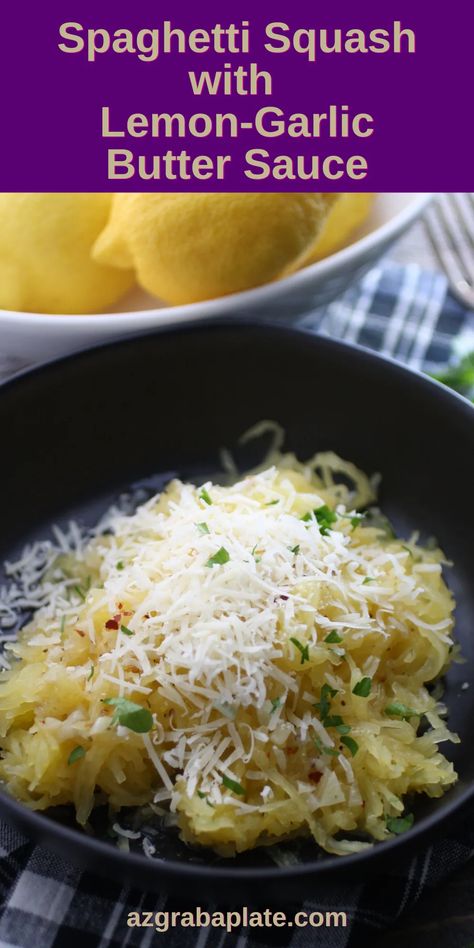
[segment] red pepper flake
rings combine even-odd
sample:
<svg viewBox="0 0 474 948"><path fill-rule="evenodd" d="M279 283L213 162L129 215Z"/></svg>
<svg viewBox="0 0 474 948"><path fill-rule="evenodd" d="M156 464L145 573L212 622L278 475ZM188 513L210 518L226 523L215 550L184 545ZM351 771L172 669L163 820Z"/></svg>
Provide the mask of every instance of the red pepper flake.
<svg viewBox="0 0 474 948"><path fill-rule="evenodd" d="M282 600L287 601L289 598L289 596L287 595L281 594L279 598Z"/></svg>
<svg viewBox="0 0 474 948"><path fill-rule="evenodd" d="M318 784L320 781L322 777L322 773L316 770L312 771L308 774L308 776L310 781L316 784Z"/></svg>
<svg viewBox="0 0 474 948"><path fill-rule="evenodd" d="M109 619L105 624L105 628L117 631L119 627L119 623L117 619L113 618L114 619Z"/></svg>
<svg viewBox="0 0 474 948"><path fill-rule="evenodd" d="M85 637L86 633L83 631L79 629L75 629L75 632L82 637Z"/></svg>
<svg viewBox="0 0 474 948"><path fill-rule="evenodd" d="M148 613L144 615L144 618L147 620L151 619L150 618L150 616Z"/></svg>
<svg viewBox="0 0 474 948"><path fill-rule="evenodd" d="M286 749L286 754L290 756L296 754L298 749L295 747L289 747L287 748Z"/></svg>
<svg viewBox="0 0 474 948"><path fill-rule="evenodd" d="M122 610L123 608L123 603L119 602L121 603L118 603L118 609Z"/></svg>

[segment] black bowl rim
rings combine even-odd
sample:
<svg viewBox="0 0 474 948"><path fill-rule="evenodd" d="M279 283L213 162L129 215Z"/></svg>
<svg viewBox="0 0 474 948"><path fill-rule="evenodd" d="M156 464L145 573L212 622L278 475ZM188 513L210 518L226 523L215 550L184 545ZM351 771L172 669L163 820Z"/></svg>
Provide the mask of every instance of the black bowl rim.
<svg viewBox="0 0 474 948"><path fill-rule="evenodd" d="M110 844L53 821L38 811L31 810L0 789L0 810L17 825L31 830L34 838L57 840L91 860L96 856L105 863L115 863L130 875L134 870L141 876L170 878L174 882L190 880L196 877L203 881L211 881L217 877L224 881L283 881L300 877L350 872L396 856L433 836L436 830L462 815L474 800L474 781L455 799L446 801L441 812L424 817L404 834L376 843L369 848L344 856L330 855L297 865L253 868L211 866L149 858L144 855L114 849ZM407 384L432 393L433 400L474 422L474 409L468 400L427 375L392 358L360 345L322 335L306 327L247 317L243 319L234 317L208 318L160 327L152 332L139 333L77 351L19 371L0 385L0 397L8 390L13 390L28 380L63 367L72 361L81 361L111 350L129 347L162 335L177 337L194 333L236 331L267 331L285 338L306 336L310 343L328 350L345 352L349 358L358 358L362 364L386 366L387 370Z"/></svg>

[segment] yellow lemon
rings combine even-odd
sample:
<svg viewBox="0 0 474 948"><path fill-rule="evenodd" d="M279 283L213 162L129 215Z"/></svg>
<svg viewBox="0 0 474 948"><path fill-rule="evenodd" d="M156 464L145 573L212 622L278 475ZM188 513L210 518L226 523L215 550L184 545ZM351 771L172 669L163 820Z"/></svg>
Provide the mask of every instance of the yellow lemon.
<svg viewBox="0 0 474 948"><path fill-rule="evenodd" d="M366 193L342 193L336 195L317 239L304 261L305 265L323 258L333 253L343 246L352 233L362 224L367 217L373 203L374 195Z"/></svg>
<svg viewBox="0 0 474 948"><path fill-rule="evenodd" d="M91 255L92 245L107 223L113 196L105 194L26 193L0 193L0 308L46 313L87 313L103 309L117 300L133 284L133 274L98 263Z"/></svg>
<svg viewBox="0 0 474 948"><path fill-rule="evenodd" d="M101 263L135 269L138 281L149 292L173 304L184 304L241 291L277 279L298 266L314 244L322 226L332 199L330 195L301 193L246 193L138 194L116 194L109 223L95 244L94 257Z"/></svg>

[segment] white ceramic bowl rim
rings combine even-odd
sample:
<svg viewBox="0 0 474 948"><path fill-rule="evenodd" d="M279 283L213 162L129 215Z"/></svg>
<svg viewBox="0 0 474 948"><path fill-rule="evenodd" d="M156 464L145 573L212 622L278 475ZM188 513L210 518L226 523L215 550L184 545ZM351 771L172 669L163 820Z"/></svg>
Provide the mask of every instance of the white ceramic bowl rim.
<svg viewBox="0 0 474 948"><path fill-rule="evenodd" d="M223 315L229 310L270 301L276 296L287 291L300 289L311 283L316 272L320 277L329 276L339 269L342 263L346 264L372 250L376 245L393 239L402 231L421 213L432 197L432 193L414 193L413 200L393 217L364 236L331 255L284 278L241 292L209 300L178 306L96 314L59 314L55 315L5 310L0 310L1 321L5 326L11 324L20 329L37 328L39 320L43 326L51 329L63 327L67 324L88 334L95 329L111 328L111 323L118 329L125 328L130 319L140 318L141 328L147 322L156 323L157 314L161 316L172 314L177 319L195 318L202 314L200 308L205 306L206 316Z"/></svg>

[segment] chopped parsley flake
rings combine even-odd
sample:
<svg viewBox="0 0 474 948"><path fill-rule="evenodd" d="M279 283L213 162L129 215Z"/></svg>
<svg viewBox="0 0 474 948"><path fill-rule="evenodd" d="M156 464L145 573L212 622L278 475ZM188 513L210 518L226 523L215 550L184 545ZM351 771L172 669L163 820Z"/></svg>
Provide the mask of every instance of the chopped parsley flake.
<svg viewBox="0 0 474 948"><path fill-rule="evenodd" d="M85 748L81 745L77 745L70 753L67 762L68 767L73 764L85 756L86 752Z"/></svg>
<svg viewBox="0 0 474 948"><path fill-rule="evenodd" d="M136 634L126 626L122 624L120 627L121 632L126 635L129 636L133 636Z"/></svg>
<svg viewBox="0 0 474 948"><path fill-rule="evenodd" d="M202 489L199 495L199 499L203 500L207 505L211 505L214 503L213 502L206 488L202 488Z"/></svg>
<svg viewBox="0 0 474 948"><path fill-rule="evenodd" d="M200 799L205 800L208 806L214 809L214 805L209 801L207 794L203 793L204 792L197 790L197 794Z"/></svg>
<svg viewBox="0 0 474 948"><path fill-rule="evenodd" d="M396 835L399 835L405 832L413 826L414 820L413 814L408 814L404 817L400 817L390 818L386 820L386 824L388 831Z"/></svg>
<svg viewBox="0 0 474 948"><path fill-rule="evenodd" d="M321 535L327 535L332 525L337 520L337 516L331 508L326 505L323 505L314 511L315 516L319 526Z"/></svg>
<svg viewBox="0 0 474 948"><path fill-rule="evenodd" d="M338 715L334 715L325 717L323 722L325 727L335 727L339 734L346 735L351 731L351 727L345 724L342 717Z"/></svg>
<svg viewBox="0 0 474 948"><path fill-rule="evenodd" d="M297 545L291 548L290 547L290 552L291 552L295 555L297 555L300 551L300 546L298 543Z"/></svg>
<svg viewBox="0 0 474 948"><path fill-rule="evenodd" d="M339 756L339 752L336 748L328 746L323 744L319 737L314 737L314 742L316 746L319 751L326 754L330 756Z"/></svg>
<svg viewBox="0 0 474 948"><path fill-rule="evenodd" d="M124 569L124 565L123 561L118 561L116 565L116 569L119 571L121 571Z"/></svg>
<svg viewBox="0 0 474 948"><path fill-rule="evenodd" d="M322 724L325 721L329 714L330 708L330 698L335 696L337 694L337 690L332 688L329 684L325 683L321 688L320 697L320 701L314 704L315 709L319 711Z"/></svg>
<svg viewBox="0 0 474 948"><path fill-rule="evenodd" d="M275 499L271 501L270 501L265 504L265 506L273 506L279 503L279 499Z"/></svg>
<svg viewBox="0 0 474 948"><path fill-rule="evenodd" d="M352 690L352 693L360 697L367 698L371 692L372 680L370 677L364 677L358 681Z"/></svg>
<svg viewBox="0 0 474 948"><path fill-rule="evenodd" d="M241 784L225 775L222 775L222 783L226 788L230 790L234 793L238 795L245 795L245 789L241 785Z"/></svg>
<svg viewBox="0 0 474 948"><path fill-rule="evenodd" d="M201 523L195 523L197 528L200 533L205 535L210 533L207 523L203 522L199 522Z"/></svg>
<svg viewBox="0 0 474 948"><path fill-rule="evenodd" d="M322 507L318 507L314 510L309 511L300 518L305 523L309 523L310 521L315 519L319 525L319 531L323 537L327 536L330 529L337 519L337 515L327 504L323 504Z"/></svg>
<svg viewBox="0 0 474 948"><path fill-rule="evenodd" d="M332 631L325 637L324 642L331 644L337 644L342 643L343 639L336 631Z"/></svg>
<svg viewBox="0 0 474 948"><path fill-rule="evenodd" d="M340 735L345 735L349 734L351 730L351 726L346 724L340 715L333 715L329 714L330 709L329 692L325 691L323 695L323 689L327 686L323 686L321 694L321 700L315 707L320 709L321 721L326 728L334 727Z"/></svg>
<svg viewBox="0 0 474 948"><path fill-rule="evenodd" d="M353 530L357 527L366 516L366 513L357 513L353 514L338 514L341 518L349 520Z"/></svg>
<svg viewBox="0 0 474 948"><path fill-rule="evenodd" d="M256 543L251 552L251 554L254 558L255 562L258 563L261 561L261 556L257 555L256 551L258 547L258 543L257 545Z"/></svg>
<svg viewBox="0 0 474 948"><path fill-rule="evenodd" d="M86 681L90 681L92 678L94 674L95 669L94 665L92 665L88 676Z"/></svg>
<svg viewBox="0 0 474 948"><path fill-rule="evenodd" d="M216 565L222 565L230 561L230 556L228 552L224 547L220 547L218 551L212 556L208 560L205 565L210 568Z"/></svg>
<svg viewBox="0 0 474 948"><path fill-rule="evenodd" d="M281 697L276 697L278 698L270 699L272 707L272 713L279 709L282 705L283 704L282 699Z"/></svg>
<svg viewBox="0 0 474 948"><path fill-rule="evenodd" d="M348 736L341 736L341 743L345 745L350 751L352 757L354 757L358 751L359 747L358 743L352 738Z"/></svg>
<svg viewBox="0 0 474 948"><path fill-rule="evenodd" d="M376 581L375 580L373 577L367 576L366 576L363 581L363 585L366 585Z"/></svg>
<svg viewBox="0 0 474 948"><path fill-rule="evenodd" d="M336 729L338 733L344 736L350 733L351 730L351 726L343 723L336 725Z"/></svg>
<svg viewBox="0 0 474 948"><path fill-rule="evenodd" d="M142 706L128 700L122 697L112 698L104 699L103 703L113 706L115 709L111 723L117 723L137 733L146 733L150 731L153 725L153 720L151 712Z"/></svg>
<svg viewBox="0 0 474 948"><path fill-rule="evenodd" d="M304 645L297 639L291 636L290 640L295 646L299 651L301 655L301 660L300 664L302 664L306 661L309 661L309 644Z"/></svg>
<svg viewBox="0 0 474 948"><path fill-rule="evenodd" d="M385 707L384 712L386 715L400 718L408 721L412 717L420 717L420 712L410 708L403 703L395 701Z"/></svg>

